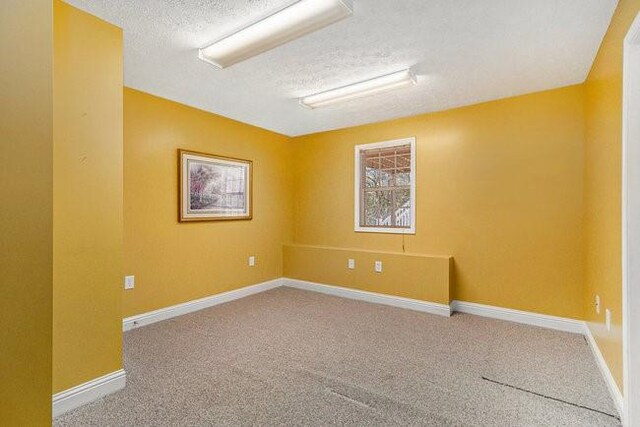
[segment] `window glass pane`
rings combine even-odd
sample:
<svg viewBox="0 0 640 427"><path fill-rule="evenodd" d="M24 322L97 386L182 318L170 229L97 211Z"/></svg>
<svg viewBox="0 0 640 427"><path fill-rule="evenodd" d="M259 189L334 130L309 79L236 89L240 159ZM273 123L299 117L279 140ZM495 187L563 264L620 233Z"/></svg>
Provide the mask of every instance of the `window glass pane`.
<svg viewBox="0 0 640 427"><path fill-rule="evenodd" d="M364 225L371 226L377 225L377 207L378 203L377 201L376 192L365 192L364 219Z"/></svg>
<svg viewBox="0 0 640 427"><path fill-rule="evenodd" d="M395 185L400 186L406 186L410 185L410 173L411 172L407 171L398 170L395 176Z"/></svg>
<svg viewBox="0 0 640 427"><path fill-rule="evenodd" d="M382 170L380 172L380 181L379 186L384 187L388 187L392 185L391 183L392 175L390 171Z"/></svg>
<svg viewBox="0 0 640 427"><path fill-rule="evenodd" d="M365 159L365 164L367 168L378 169L380 168L380 160L376 153L375 157L370 157L371 153L367 152L371 150L365 150L363 156L366 160Z"/></svg>
<svg viewBox="0 0 640 427"><path fill-rule="evenodd" d="M411 208L410 189L401 189L399 190L395 190L394 195L395 206L394 207L394 215L395 225L401 227L409 227L411 223Z"/></svg>
<svg viewBox="0 0 640 427"><path fill-rule="evenodd" d="M405 168L409 169L410 167L410 154L408 155L398 155L396 159L398 168Z"/></svg>
<svg viewBox="0 0 640 427"><path fill-rule="evenodd" d="M394 169L395 167L395 153L391 153L387 152L388 153L382 153L381 156L381 167L384 169Z"/></svg>
<svg viewBox="0 0 640 427"><path fill-rule="evenodd" d="M379 169L373 169L368 167L365 169L364 184L364 188L369 188L378 187L380 184L380 173Z"/></svg>
<svg viewBox="0 0 640 427"><path fill-rule="evenodd" d="M365 194L365 204L364 208L365 218L365 225L372 226L390 226L392 221L391 217L392 211L392 198L391 191L367 191Z"/></svg>
<svg viewBox="0 0 640 427"><path fill-rule="evenodd" d="M386 226L391 225L392 203L392 191L378 191L377 194L379 206L378 217L378 224Z"/></svg>
<svg viewBox="0 0 640 427"><path fill-rule="evenodd" d="M397 209L402 207L406 207L409 208L410 206L410 190L408 189L397 189L399 190L395 190L395 204L396 202L395 208Z"/></svg>

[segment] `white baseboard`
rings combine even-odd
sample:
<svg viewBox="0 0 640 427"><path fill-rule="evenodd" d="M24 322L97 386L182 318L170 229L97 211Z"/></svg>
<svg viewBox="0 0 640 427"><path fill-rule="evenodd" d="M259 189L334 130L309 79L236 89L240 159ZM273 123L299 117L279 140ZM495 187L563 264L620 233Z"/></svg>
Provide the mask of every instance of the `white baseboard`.
<svg viewBox="0 0 640 427"><path fill-rule="evenodd" d="M268 290L282 286L282 279L275 279L270 281L248 286L238 289L191 301L133 316L123 319L123 330L126 331L136 328L193 312L238 299Z"/></svg>
<svg viewBox="0 0 640 427"><path fill-rule="evenodd" d="M395 296L388 295L330 285L321 284L307 281L285 278L283 281L283 286L322 293L345 298L392 306L407 309L429 313L449 317L450 315L450 309L449 305L430 302Z"/></svg>
<svg viewBox="0 0 640 427"><path fill-rule="evenodd" d="M124 369L119 370L55 394L52 398L53 402L53 416L54 418L64 413L117 391L124 388L126 383L126 374Z"/></svg>
<svg viewBox="0 0 640 427"><path fill-rule="evenodd" d="M459 301L452 301L451 308L453 312L459 312L508 321L563 331L568 332L583 334L585 333L585 325L584 321L517 310L474 303Z"/></svg>
<svg viewBox="0 0 640 427"><path fill-rule="evenodd" d="M617 409L621 415L624 414L623 409L623 396L602 354L588 325L585 322L585 335L599 367L604 378Z"/></svg>

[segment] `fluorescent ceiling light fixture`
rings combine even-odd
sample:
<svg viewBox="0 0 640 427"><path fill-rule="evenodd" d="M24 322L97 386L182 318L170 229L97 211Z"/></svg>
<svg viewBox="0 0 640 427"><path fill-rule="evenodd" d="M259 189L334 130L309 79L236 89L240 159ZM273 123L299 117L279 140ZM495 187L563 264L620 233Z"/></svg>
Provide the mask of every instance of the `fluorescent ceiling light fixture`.
<svg viewBox="0 0 640 427"><path fill-rule="evenodd" d="M222 38L208 46L199 50L199 58L220 68L224 68L274 48L290 41L344 19L352 14L351 0L300 0L240 30Z"/></svg>
<svg viewBox="0 0 640 427"><path fill-rule="evenodd" d="M409 68L401 71L357 83L330 90L320 93L300 98L300 104L311 109L330 105L336 103L371 95L409 86L416 84L416 78Z"/></svg>

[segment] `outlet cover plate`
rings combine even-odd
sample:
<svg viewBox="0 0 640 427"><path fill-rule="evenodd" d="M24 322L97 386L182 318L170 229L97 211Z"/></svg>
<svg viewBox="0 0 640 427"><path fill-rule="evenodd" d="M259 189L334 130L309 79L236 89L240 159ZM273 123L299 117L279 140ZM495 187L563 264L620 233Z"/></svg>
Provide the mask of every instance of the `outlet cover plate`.
<svg viewBox="0 0 640 427"><path fill-rule="evenodd" d="M375 265L374 266L375 272L380 273L384 270L383 269L382 261L375 261Z"/></svg>

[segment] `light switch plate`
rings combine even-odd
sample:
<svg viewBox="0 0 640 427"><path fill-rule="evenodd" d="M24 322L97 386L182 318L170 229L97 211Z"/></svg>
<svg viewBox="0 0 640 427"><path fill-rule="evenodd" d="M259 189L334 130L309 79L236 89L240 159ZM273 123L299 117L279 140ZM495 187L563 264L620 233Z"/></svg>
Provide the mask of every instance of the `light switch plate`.
<svg viewBox="0 0 640 427"><path fill-rule="evenodd" d="M124 289L126 290L133 289L135 285L135 276L131 275L127 276L125 276L124 281Z"/></svg>
<svg viewBox="0 0 640 427"><path fill-rule="evenodd" d="M355 269L355 259L348 259L348 269L352 269L351 270Z"/></svg>

